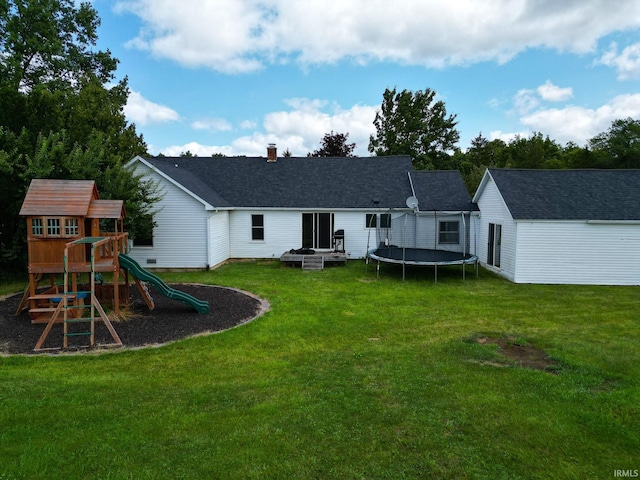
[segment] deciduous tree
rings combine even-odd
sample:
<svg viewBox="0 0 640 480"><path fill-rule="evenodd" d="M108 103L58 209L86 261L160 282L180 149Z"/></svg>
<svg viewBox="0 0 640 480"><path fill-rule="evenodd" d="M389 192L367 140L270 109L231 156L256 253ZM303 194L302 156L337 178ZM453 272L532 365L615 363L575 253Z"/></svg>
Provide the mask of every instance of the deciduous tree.
<svg viewBox="0 0 640 480"><path fill-rule="evenodd" d="M31 178L94 179L103 198L125 199L128 216L126 226L132 236L149 229L141 219L148 219L153 203L158 199L154 185L125 168L125 163L136 155L146 154L146 145L134 126L127 122L123 112L129 92L126 78L111 86L118 61L109 52L96 50L97 30L100 20L90 3L78 3L73 0L0 0L0 201L4 212L0 225L0 271L23 270L26 263L24 222L17 216Z"/></svg>
<svg viewBox="0 0 640 480"><path fill-rule="evenodd" d="M589 144L592 151L601 153L599 159L603 167L608 168L640 168L640 121L630 118L615 120L607 131L600 134L590 140Z"/></svg>
<svg viewBox="0 0 640 480"><path fill-rule="evenodd" d="M321 145L320 149L316 150L312 153L308 156L317 157L354 157L353 152L356 147L356 143L347 143L349 134L336 133L332 132L325 134L320 143Z"/></svg>
<svg viewBox="0 0 640 480"><path fill-rule="evenodd" d="M391 90L387 88L384 93L381 107L376 113L374 124L376 128L376 134L370 136L368 151L376 155L392 155L405 154L411 156L416 168L447 168L449 161L449 157L459 140L459 133L457 129L456 115L448 115L443 100L435 100L436 92L428 88L423 91L412 92L406 89L398 93L395 88Z"/></svg>

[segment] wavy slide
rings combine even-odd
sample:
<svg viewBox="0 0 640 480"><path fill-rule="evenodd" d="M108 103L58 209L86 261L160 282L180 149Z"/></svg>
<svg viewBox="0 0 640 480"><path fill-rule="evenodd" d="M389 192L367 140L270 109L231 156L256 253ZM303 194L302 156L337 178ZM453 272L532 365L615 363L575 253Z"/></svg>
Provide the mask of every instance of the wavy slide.
<svg viewBox="0 0 640 480"><path fill-rule="evenodd" d="M210 309L208 302L199 300L188 294L172 288L167 285L164 281L154 274L144 269L132 258L125 254L119 254L119 262L121 267L129 271L136 279L152 284L160 293L169 298L180 301L194 308L198 313L203 314L209 313Z"/></svg>

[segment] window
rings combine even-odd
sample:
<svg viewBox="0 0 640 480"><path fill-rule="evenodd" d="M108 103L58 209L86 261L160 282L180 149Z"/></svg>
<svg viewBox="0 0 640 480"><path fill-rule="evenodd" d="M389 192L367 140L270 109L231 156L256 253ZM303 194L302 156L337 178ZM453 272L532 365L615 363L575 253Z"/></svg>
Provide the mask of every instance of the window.
<svg viewBox="0 0 640 480"><path fill-rule="evenodd" d="M369 228L376 228L377 226L377 215L375 214L366 214L366 227Z"/></svg>
<svg viewBox="0 0 640 480"><path fill-rule="evenodd" d="M251 216L251 222L252 227L251 232L251 237L253 241L260 240L264 240L264 215L260 214L255 214Z"/></svg>
<svg viewBox="0 0 640 480"><path fill-rule="evenodd" d="M65 219L65 236L70 237L77 237L79 234L79 230L78 219L76 218L67 218L69 219Z"/></svg>
<svg viewBox="0 0 640 480"><path fill-rule="evenodd" d="M32 234L32 235L37 236L42 236L43 234L43 223L41 218L33 218L31 222Z"/></svg>
<svg viewBox="0 0 640 480"><path fill-rule="evenodd" d="M60 219L58 218L51 218L47 219L47 236L60 236Z"/></svg>
<svg viewBox="0 0 640 480"><path fill-rule="evenodd" d="M459 244L460 242L459 221L439 221L439 244Z"/></svg>
<svg viewBox="0 0 640 480"><path fill-rule="evenodd" d="M133 239L133 245L143 247L153 247L153 230L155 225L152 214L143 214L136 223Z"/></svg>
<svg viewBox="0 0 640 480"><path fill-rule="evenodd" d="M499 268L501 263L501 225L497 224L489 223L488 239L488 243L487 264L494 266Z"/></svg>
<svg viewBox="0 0 640 480"><path fill-rule="evenodd" d="M377 228L379 223L380 228L391 228L391 214L366 214L366 228Z"/></svg>

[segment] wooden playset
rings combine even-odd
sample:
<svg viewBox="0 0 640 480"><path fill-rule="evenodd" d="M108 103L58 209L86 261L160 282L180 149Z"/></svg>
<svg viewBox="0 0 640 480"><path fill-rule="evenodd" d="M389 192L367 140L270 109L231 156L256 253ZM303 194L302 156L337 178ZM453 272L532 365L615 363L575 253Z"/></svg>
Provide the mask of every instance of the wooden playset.
<svg viewBox="0 0 640 480"><path fill-rule="evenodd" d="M32 323L46 323L46 327L34 350L43 350L43 344L55 323L64 323L63 347L69 348L69 337L88 336L91 347L95 342L95 321L103 321L114 340L110 346L121 346L122 343L102 305L107 304L113 306L116 315L120 315L120 307L129 303L129 284L128 271L120 269L119 254L128 252L128 235L123 226L125 212L123 200L100 200L95 181L35 179L31 183L19 214L26 217L27 229L29 285L25 292L17 313L28 308ZM107 271L113 276L113 283L104 283L101 278ZM142 288L143 297L152 309L153 304L147 290Z"/></svg>
<svg viewBox="0 0 640 480"><path fill-rule="evenodd" d="M209 313L209 304L170 287L158 277L142 268L134 259L128 256L128 233L124 231L125 210L123 200L100 200L94 180L69 180L35 179L31 182L19 215L26 217L27 229L29 283L16 314L28 309L32 323L47 323L45 328L35 347L34 351L51 350L42 346L56 323L63 323L63 348L69 348L70 337L89 337L89 346L95 346L95 321L103 321L114 342L105 346L123 346L121 341L103 307L109 304L113 309L116 317L120 316L120 308L130 303L130 277L135 283L143 299L150 310L155 307L147 284L153 285L158 292L172 299L185 303L200 313ZM113 277L112 283L104 281L103 273Z"/></svg>

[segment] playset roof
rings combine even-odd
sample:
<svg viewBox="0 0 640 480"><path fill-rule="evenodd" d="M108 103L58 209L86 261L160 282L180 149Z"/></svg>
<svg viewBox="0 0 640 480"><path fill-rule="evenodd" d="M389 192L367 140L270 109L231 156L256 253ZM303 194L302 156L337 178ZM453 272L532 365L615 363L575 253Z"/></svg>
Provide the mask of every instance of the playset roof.
<svg viewBox="0 0 640 480"><path fill-rule="evenodd" d="M94 180L68 180L46 179L33 179L26 194L20 213L23 216L65 216L86 217L92 200L100 198Z"/></svg>

